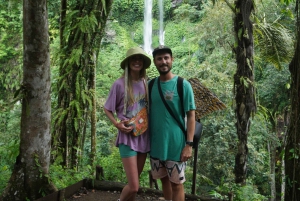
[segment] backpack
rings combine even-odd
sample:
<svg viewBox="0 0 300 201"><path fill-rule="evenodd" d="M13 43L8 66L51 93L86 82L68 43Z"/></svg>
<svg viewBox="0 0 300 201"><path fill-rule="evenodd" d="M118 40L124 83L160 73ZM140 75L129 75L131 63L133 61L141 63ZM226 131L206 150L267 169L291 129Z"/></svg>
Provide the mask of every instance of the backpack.
<svg viewBox="0 0 300 201"><path fill-rule="evenodd" d="M177 86L177 91L180 99L181 109L182 107L181 114L182 118L185 118L185 115L183 101L183 80L185 79L179 76L178 75ZM193 141L193 148L195 148L197 147L200 140L200 139L202 132L202 126L200 119L195 121L195 131ZM151 94L152 88L154 84L154 82L156 78L152 78L154 79L151 79L148 85L149 95L149 99L150 105L151 107ZM186 139L186 131L184 131L185 137Z"/></svg>

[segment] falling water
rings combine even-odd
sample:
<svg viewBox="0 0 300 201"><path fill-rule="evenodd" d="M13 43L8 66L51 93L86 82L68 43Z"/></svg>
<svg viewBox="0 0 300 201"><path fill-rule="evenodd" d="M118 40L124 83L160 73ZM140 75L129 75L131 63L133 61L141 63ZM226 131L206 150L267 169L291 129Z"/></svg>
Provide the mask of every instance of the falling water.
<svg viewBox="0 0 300 201"><path fill-rule="evenodd" d="M145 0L144 2L145 6L144 15L144 49L146 53L151 54L152 50L152 8L153 0ZM164 45L164 36L163 19L164 15L163 10L163 0L159 0L158 4L159 8L159 43L160 45Z"/></svg>
<svg viewBox="0 0 300 201"><path fill-rule="evenodd" d="M145 0L144 2L145 6L144 15L144 51L149 54L151 54L152 50L151 46L152 44L152 0Z"/></svg>
<svg viewBox="0 0 300 201"><path fill-rule="evenodd" d="M163 11L163 0L159 0L159 43L160 45L164 45L164 37L163 22L163 18L164 14Z"/></svg>

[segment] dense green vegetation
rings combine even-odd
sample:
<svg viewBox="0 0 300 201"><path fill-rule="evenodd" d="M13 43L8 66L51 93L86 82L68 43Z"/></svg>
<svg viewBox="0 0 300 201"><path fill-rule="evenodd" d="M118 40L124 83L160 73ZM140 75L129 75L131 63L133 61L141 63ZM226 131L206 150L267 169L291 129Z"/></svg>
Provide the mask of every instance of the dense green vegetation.
<svg viewBox="0 0 300 201"><path fill-rule="evenodd" d="M293 41L290 34L294 32L294 16L292 12L293 4L288 7L273 0L257 1L256 11L253 17L255 24L255 82L258 110L251 120L251 127L248 139L249 156L248 161L248 176L247 185L242 187L235 184L233 172L238 139L236 133L234 108L233 77L236 67L233 49L234 43L232 32L232 11L225 2L220 1L214 5L209 1L185 1L180 4L175 5L169 0L165 0L164 9L165 44L171 47L174 53L173 72L186 78L197 77L226 104L227 109L217 112L205 117L201 120L204 126L203 134L199 146L196 194L206 195L210 194L222 198L226 198L229 192L233 192L236 200L266 200L270 195L270 185L272 174L270 170L272 165L270 144L276 148L281 146L284 128L278 126L280 120L286 118L285 114L289 107L289 89L290 75L288 71L288 60L267 57L265 44L259 30L263 23L273 25L288 35L283 44L292 48ZM97 143L97 152L95 164L90 164L91 138L88 130L85 139L78 168L72 169L66 169L61 165L62 157L53 150L55 157L52 162L50 176L56 187L60 189L87 177L94 178L94 165L99 163L104 169L105 179L115 181L126 182L118 150L114 146L116 130L104 115L103 106L112 82L121 75L120 62L125 55L126 50L131 46L143 46L143 24L144 0L115 0L107 23L104 37L99 45L100 49L96 72L97 123L96 129ZM0 153L0 195L5 187L10 176L18 151L20 128L20 105L17 91L21 84L22 25L21 4L1 0L0 11ZM57 98L59 87L57 83L59 79L59 30L57 9L59 1L49 3L49 14L51 46L52 70L52 115L56 115ZM153 48L159 44L157 33L159 24L157 2L153 4ZM281 161L279 151L276 157L276 186L280 186ZM190 194L192 173L192 163L188 164L186 190ZM148 178L149 162L147 161L141 180L141 186L148 186ZM157 76L156 68L152 65L147 72L149 77Z"/></svg>

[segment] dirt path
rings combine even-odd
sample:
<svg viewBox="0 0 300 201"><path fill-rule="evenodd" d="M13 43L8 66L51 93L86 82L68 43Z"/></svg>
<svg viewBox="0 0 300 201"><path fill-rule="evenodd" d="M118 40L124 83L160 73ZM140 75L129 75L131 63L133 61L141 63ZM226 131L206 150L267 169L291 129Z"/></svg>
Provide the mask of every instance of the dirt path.
<svg viewBox="0 0 300 201"><path fill-rule="evenodd" d="M120 193L119 191L115 191L113 192L109 191L93 190L89 190L79 193L77 193L67 200L68 201L116 201L119 199ZM161 197L159 197L155 195L150 195L142 193L140 194L138 194L136 198L136 201L152 201L165 200Z"/></svg>
<svg viewBox="0 0 300 201"><path fill-rule="evenodd" d="M126 185L119 182L105 181L86 179L84 179L72 185L41 198L35 201L56 201L60 200L73 201L116 201L120 198L120 193L124 187ZM157 201L164 200L162 191L155 189L151 188L141 187L136 197L135 201ZM222 201L219 199L210 197L194 195L189 194L185 194L185 201Z"/></svg>

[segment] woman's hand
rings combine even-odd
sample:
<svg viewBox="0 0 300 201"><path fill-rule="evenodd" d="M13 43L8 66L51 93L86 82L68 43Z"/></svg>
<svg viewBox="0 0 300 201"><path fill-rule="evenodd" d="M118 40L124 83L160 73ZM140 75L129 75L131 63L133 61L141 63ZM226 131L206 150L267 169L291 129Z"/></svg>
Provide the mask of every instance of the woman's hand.
<svg viewBox="0 0 300 201"><path fill-rule="evenodd" d="M128 120L123 120L119 122L118 123L116 119L115 119L113 114L112 111L110 111L104 108L105 113L112 123L113 123L115 127L123 133L130 133L133 129L133 127L131 126L127 126L126 128L126 122L127 124Z"/></svg>
<svg viewBox="0 0 300 201"><path fill-rule="evenodd" d="M126 126L127 120L123 120L119 122L115 125L117 129L124 133L129 133L133 130L133 126Z"/></svg>

